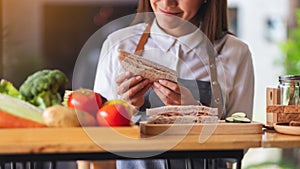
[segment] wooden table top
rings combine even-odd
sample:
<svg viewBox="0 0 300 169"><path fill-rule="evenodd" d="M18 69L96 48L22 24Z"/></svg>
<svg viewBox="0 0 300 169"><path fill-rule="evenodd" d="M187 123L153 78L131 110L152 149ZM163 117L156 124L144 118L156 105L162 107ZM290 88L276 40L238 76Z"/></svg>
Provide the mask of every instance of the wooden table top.
<svg viewBox="0 0 300 169"><path fill-rule="evenodd" d="M0 154L22 153L60 153L101 152L114 151L118 152L135 151L157 151L172 150L176 151L181 150L185 151L194 150L229 150L250 148L261 147L262 139L262 134L232 135L212 135L208 137L196 135L175 135L153 136L148 136L140 134L138 126L126 127L108 128L98 127L76 128L44 128L22 129L0 129Z"/></svg>
<svg viewBox="0 0 300 169"><path fill-rule="evenodd" d="M229 150L253 148L257 148L261 147L266 148L300 148L300 136L281 134L273 130L267 130L262 134L250 134L212 135L208 137L204 135L167 135L149 136L140 134L139 127L136 126L132 127L122 127L110 128L98 127L76 128L43 128L21 129L0 129L0 154L22 153L60 153L101 152L114 151L118 152L137 151L159 151L172 150L176 151L205 150Z"/></svg>
<svg viewBox="0 0 300 169"><path fill-rule="evenodd" d="M262 147L265 148L300 148L300 135L293 135L283 134L279 133L274 130L266 130L264 133L262 140Z"/></svg>

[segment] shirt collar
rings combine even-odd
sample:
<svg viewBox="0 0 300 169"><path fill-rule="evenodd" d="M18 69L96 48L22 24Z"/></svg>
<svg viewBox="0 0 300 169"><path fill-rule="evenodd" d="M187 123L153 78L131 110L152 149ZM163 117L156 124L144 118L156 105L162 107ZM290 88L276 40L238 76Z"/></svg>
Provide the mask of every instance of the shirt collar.
<svg viewBox="0 0 300 169"><path fill-rule="evenodd" d="M160 49L164 51L168 51L176 42L176 38L168 34L161 29L158 25L156 19L153 22L150 33L150 37L154 40L154 42Z"/></svg>
<svg viewBox="0 0 300 169"><path fill-rule="evenodd" d="M188 52L192 50L198 46L202 41L204 39L203 37L205 36L203 32L199 29L197 29L193 32L183 36L177 38L168 34L161 29L157 23L157 22L156 18L153 22L150 33L151 38L153 39L157 46L159 46L163 51L167 51L178 41L182 47L182 49L186 52Z"/></svg>
<svg viewBox="0 0 300 169"><path fill-rule="evenodd" d="M195 31L186 35L179 37L178 36L178 41L179 41L181 45L183 50L186 52L188 52L194 49L198 46L199 46L200 43L203 42L204 36L205 36L200 29L196 29Z"/></svg>

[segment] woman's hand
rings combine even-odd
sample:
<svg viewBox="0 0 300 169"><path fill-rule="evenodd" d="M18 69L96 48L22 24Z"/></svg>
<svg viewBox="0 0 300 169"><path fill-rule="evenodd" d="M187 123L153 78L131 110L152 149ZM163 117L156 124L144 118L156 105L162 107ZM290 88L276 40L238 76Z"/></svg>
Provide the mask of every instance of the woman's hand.
<svg viewBox="0 0 300 169"><path fill-rule="evenodd" d="M195 105L199 103L194 99L194 98L191 92L186 88L182 86L181 86L177 83L172 82L167 80L159 80L158 82L154 82L153 85L153 87L154 91L165 105Z"/></svg>
<svg viewBox="0 0 300 169"><path fill-rule="evenodd" d="M148 79L144 79L140 76L133 76L131 72L126 72L117 77L116 82L118 86L117 93L119 95L121 95L123 100L128 102L129 103L137 110L144 104L144 95L151 86L152 85L149 81Z"/></svg>

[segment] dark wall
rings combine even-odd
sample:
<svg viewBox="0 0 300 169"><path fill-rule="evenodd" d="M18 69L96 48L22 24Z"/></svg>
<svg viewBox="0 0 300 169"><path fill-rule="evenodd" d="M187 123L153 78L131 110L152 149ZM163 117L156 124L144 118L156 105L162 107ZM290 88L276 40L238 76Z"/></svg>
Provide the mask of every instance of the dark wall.
<svg viewBox="0 0 300 169"><path fill-rule="evenodd" d="M71 88L75 63L80 52L85 43L94 33L104 25L111 21L136 12L136 5L132 3L116 4L106 4L101 5L86 4L88 5L80 4L70 4L52 3L50 4L46 4L43 8L44 13L43 20L43 41L44 55L43 53L46 68L56 68L61 70L66 73L70 81L68 88ZM92 88L93 82L93 78L86 80L81 77L77 77L82 79L80 87ZM93 59L96 61L89 66L94 72L97 60ZM90 75L86 75L82 74L82 76L92 76ZM98 44L100 49L102 44ZM93 57L98 57L97 54ZM91 59L90 57L85 59Z"/></svg>
<svg viewBox="0 0 300 169"><path fill-rule="evenodd" d="M0 78L3 77L3 73L4 75L3 70L4 70L3 65L3 48L2 50L3 46L3 26L2 21L3 13L2 8L3 8L2 4L2 0L0 0Z"/></svg>

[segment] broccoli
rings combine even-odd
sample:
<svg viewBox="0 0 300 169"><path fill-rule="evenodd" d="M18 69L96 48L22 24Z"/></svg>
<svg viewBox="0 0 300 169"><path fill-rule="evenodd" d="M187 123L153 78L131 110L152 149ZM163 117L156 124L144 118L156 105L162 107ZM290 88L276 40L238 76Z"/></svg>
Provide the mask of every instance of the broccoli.
<svg viewBox="0 0 300 169"><path fill-rule="evenodd" d="M66 75L62 72L58 70L50 70L46 69L44 70L38 71L28 77L20 87L19 90L21 94L25 97L25 100L38 107L42 109L44 109L51 106L61 104L63 100L63 97L65 92L65 88L68 82Z"/></svg>
<svg viewBox="0 0 300 169"><path fill-rule="evenodd" d="M15 88L13 84L10 82L4 79L1 79L0 84L0 93L8 95L13 97L18 98L22 100L24 100L24 98L20 93L17 88Z"/></svg>

